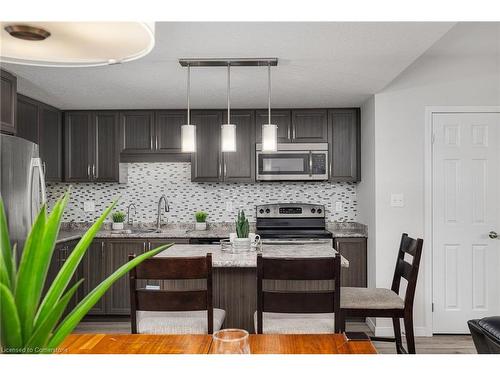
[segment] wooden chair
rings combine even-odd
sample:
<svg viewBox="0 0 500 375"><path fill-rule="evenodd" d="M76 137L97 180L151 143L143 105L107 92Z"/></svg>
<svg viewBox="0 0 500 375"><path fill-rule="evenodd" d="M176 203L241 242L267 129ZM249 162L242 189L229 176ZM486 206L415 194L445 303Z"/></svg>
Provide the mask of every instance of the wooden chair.
<svg viewBox="0 0 500 375"><path fill-rule="evenodd" d="M225 310L213 309L212 292L212 257L210 253L203 257L179 257L151 258L144 261L129 272L130 282L131 320L132 333L163 334L210 334L221 328L225 317ZM137 280L192 280L195 279L206 279L206 289L189 290L185 289L168 290L137 288ZM128 259L132 259L136 256L131 254Z"/></svg>
<svg viewBox="0 0 500 375"><path fill-rule="evenodd" d="M413 305L422 250L423 240L410 238L407 234L403 233L400 245L391 289L377 288L355 288L345 287L341 288L341 311L344 323L346 317L388 317L392 318L395 335L393 338L372 337L372 340L395 342L397 353L416 353L414 336L413 319ZM403 317L408 350L406 351L402 345L400 321ZM402 277L408 282L404 299L399 296L400 285ZM405 254L409 254L413 258L410 264L405 259Z"/></svg>
<svg viewBox="0 0 500 375"><path fill-rule="evenodd" d="M257 310L254 316L255 329L258 334L267 333L293 334L306 333L330 333L339 332L342 326L340 310L340 256L324 258L267 258L258 253L257 260ZM334 290L306 291L295 291L263 290L263 280L334 280Z"/></svg>

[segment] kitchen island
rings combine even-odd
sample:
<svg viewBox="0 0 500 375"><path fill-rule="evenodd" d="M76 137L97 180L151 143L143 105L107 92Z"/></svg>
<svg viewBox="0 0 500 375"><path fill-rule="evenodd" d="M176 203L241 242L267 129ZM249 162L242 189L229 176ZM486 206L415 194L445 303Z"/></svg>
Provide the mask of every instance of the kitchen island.
<svg viewBox="0 0 500 375"><path fill-rule="evenodd" d="M257 305L256 261L258 252L262 252L263 256L276 257L304 258L313 257L331 257L338 253L328 244L309 244L305 245L275 244L263 244L261 250L252 252L236 254L220 250L220 245L200 245L177 244L160 253L155 257L183 257L204 256L208 253L212 253L213 275L213 301L214 307L224 309L226 313L224 327L245 329L251 333L255 332L253 318ZM332 281L318 280L303 281L299 280L265 280L264 287L282 290L324 290L333 289L334 285ZM160 289L168 289L187 288L191 289L205 288L205 280L168 280L159 282ZM341 256L341 264L343 268L349 267L349 261Z"/></svg>
<svg viewBox="0 0 500 375"><path fill-rule="evenodd" d="M336 252L331 245L323 244L302 244L298 245L263 244L260 250L242 253L233 253L226 251L222 251L220 245L202 245L180 244L175 244L173 246L155 256L158 257L189 257L204 256L208 253L212 253L212 264L213 268L256 268L257 253L261 252L263 256L274 257L306 258L329 257L335 256ZM341 255L341 267L349 267L349 261Z"/></svg>

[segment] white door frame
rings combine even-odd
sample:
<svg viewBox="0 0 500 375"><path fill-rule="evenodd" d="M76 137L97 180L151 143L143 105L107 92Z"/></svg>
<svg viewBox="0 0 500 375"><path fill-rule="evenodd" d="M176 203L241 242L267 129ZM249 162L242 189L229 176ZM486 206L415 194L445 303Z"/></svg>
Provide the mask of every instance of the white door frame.
<svg viewBox="0 0 500 375"><path fill-rule="evenodd" d="M425 317L426 327L425 325L426 336L433 336L433 317L432 313L433 293L432 264L433 256L433 250L432 246L433 242L433 218L432 214L433 210L433 198L432 194L433 182L432 164L433 160L432 149L432 140L433 136L432 127L432 120L433 114L442 113L500 113L500 106L425 106L425 113L424 166L424 264L425 270L424 274L425 284Z"/></svg>

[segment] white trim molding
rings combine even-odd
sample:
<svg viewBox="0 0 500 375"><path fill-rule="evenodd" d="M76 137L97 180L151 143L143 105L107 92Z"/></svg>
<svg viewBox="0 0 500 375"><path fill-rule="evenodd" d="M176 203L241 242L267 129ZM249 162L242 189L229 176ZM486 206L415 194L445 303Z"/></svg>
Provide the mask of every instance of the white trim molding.
<svg viewBox="0 0 500 375"><path fill-rule="evenodd" d="M500 106L425 106L425 128L424 151L424 239L424 252L423 250L425 288L424 292L425 304L425 327L415 327L415 336L433 336L433 317L432 313L433 293L432 266L432 245L433 241L432 222L432 213L433 205L432 188L433 184L432 177L432 159L433 161L432 148L433 135L432 126L432 115L438 113L500 113ZM381 327L381 333L390 328ZM377 336L379 331L376 330ZM392 326L390 330L392 333Z"/></svg>

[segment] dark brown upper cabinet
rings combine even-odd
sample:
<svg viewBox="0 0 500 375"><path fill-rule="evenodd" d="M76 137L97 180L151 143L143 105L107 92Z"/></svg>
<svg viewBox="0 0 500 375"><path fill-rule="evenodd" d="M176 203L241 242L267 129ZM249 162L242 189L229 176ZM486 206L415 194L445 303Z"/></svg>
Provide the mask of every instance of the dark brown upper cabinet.
<svg viewBox="0 0 500 375"><path fill-rule="evenodd" d="M65 114L64 133L64 140L65 181L72 182L119 182L119 132L118 113L113 111L72 111Z"/></svg>
<svg viewBox="0 0 500 375"><path fill-rule="evenodd" d="M155 115L155 147L157 152L168 153L181 153L181 126L187 123L187 115L186 111L175 111L157 111Z"/></svg>
<svg viewBox="0 0 500 375"><path fill-rule="evenodd" d="M286 143L291 142L291 110L271 110L271 123L278 126L277 135L278 143ZM268 110L257 110L255 117L256 118L255 125L256 143L262 143L262 125L268 123Z"/></svg>
<svg viewBox="0 0 500 375"><path fill-rule="evenodd" d="M222 170L222 181L229 182L251 182L255 181L255 118L254 111L250 110L236 110L231 112L231 123L236 125L236 152L224 152L222 159L223 163ZM227 122L227 113L225 113L222 121Z"/></svg>
<svg viewBox="0 0 500 375"><path fill-rule="evenodd" d="M191 180L197 182L216 182L221 181L222 175L222 156L220 150L220 131L223 120L223 112L215 110L196 110L191 112L191 123L196 126L196 152L191 155L191 169L192 173Z"/></svg>
<svg viewBox="0 0 500 375"><path fill-rule="evenodd" d="M45 171L45 175L46 181L62 181L62 115L61 111L43 103L39 103L39 144L40 156L42 160Z"/></svg>
<svg viewBox="0 0 500 375"><path fill-rule="evenodd" d="M328 112L329 124L330 169L330 180L340 182L344 181L351 182L357 182L361 180L360 137L360 112L359 108L350 108L346 109L333 109Z"/></svg>
<svg viewBox="0 0 500 375"><path fill-rule="evenodd" d="M17 99L17 130L16 135L39 145L39 102L36 101L28 97L18 94Z"/></svg>
<svg viewBox="0 0 500 375"><path fill-rule="evenodd" d="M58 181L62 181L62 124L61 111L56 108L23 95L18 94L17 99L17 136L24 138L39 145L40 158L42 159L45 177L48 182Z"/></svg>
<svg viewBox="0 0 500 375"><path fill-rule="evenodd" d="M292 110L292 118L291 141L301 143L328 142L328 114L327 110L319 109L301 109L299 110Z"/></svg>
<svg viewBox="0 0 500 375"><path fill-rule="evenodd" d="M121 152L124 153L133 153L132 154L153 152L156 146L157 140L155 130L154 115L154 111L125 111L120 113L120 123L122 134L122 143Z"/></svg>
<svg viewBox="0 0 500 375"><path fill-rule="evenodd" d="M17 80L16 76L4 70L0 70L0 131L10 134L16 134L16 117L17 95Z"/></svg>

